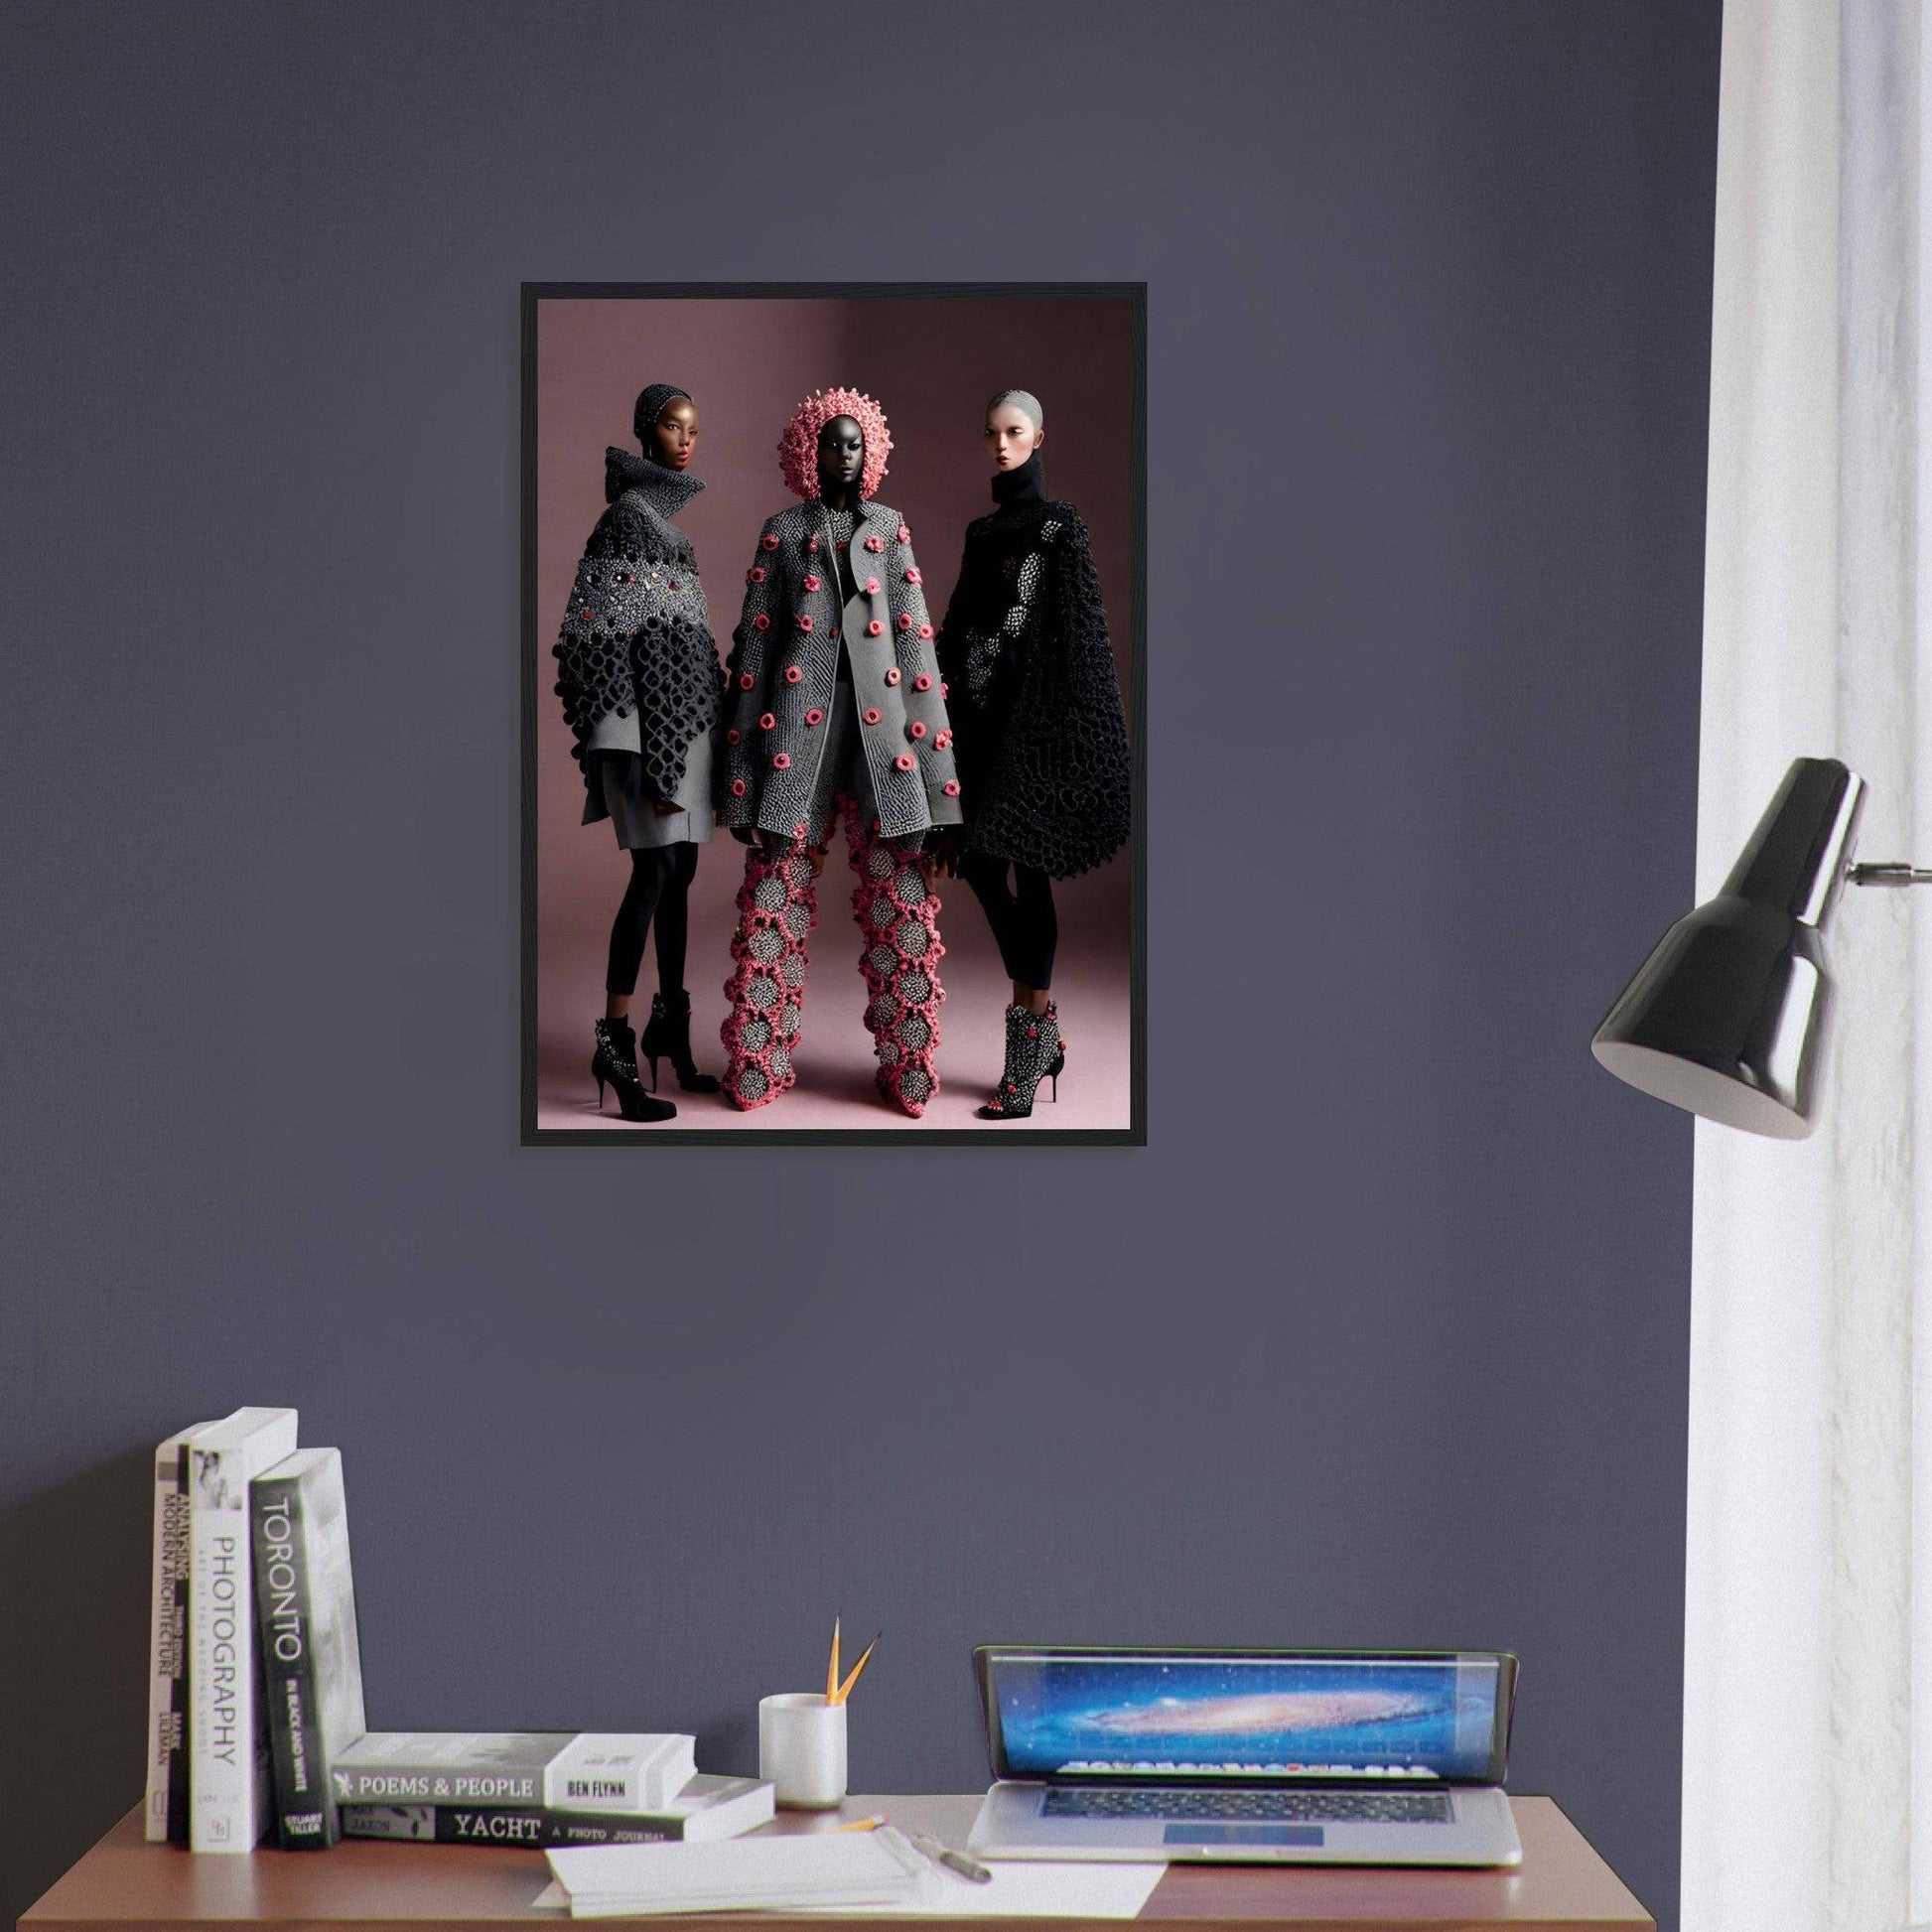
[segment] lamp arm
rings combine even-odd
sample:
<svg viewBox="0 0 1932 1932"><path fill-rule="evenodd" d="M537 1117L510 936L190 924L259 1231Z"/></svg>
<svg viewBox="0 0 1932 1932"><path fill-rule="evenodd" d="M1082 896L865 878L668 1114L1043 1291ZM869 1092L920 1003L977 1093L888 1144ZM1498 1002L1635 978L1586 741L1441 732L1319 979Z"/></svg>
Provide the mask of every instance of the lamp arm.
<svg viewBox="0 0 1932 1932"><path fill-rule="evenodd" d="M1845 876L1851 883L1862 886L1899 887L1932 883L1932 868L1915 867L1907 862L1855 863L1848 867Z"/></svg>

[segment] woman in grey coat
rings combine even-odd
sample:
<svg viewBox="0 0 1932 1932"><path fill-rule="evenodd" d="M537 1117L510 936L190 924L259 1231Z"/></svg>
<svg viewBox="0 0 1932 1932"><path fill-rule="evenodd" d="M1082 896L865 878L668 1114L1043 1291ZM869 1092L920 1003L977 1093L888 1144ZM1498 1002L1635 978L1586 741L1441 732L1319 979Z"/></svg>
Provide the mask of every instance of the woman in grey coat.
<svg viewBox="0 0 1932 1932"><path fill-rule="evenodd" d="M601 1105L606 1082L614 1086L626 1121L673 1119L676 1107L642 1092L635 1057L649 1058L654 1088L659 1058L669 1058L685 1091L716 1092L719 1082L695 1068L689 1044L690 998L683 984L690 891L700 845L711 837L711 745L719 710L721 674L692 545L669 520L705 486L687 472L697 441L697 412L686 391L660 383L639 394L632 423L644 454L606 450L606 509L587 543L555 652L561 669L558 684L587 790L583 823L610 818L631 873L609 938L606 1016L596 1023L592 1066ZM654 923L659 986L640 1041L627 1018L646 940Z"/></svg>
<svg viewBox="0 0 1932 1932"><path fill-rule="evenodd" d="M854 895L881 1096L916 1118L937 1090L939 911L924 850L928 830L960 821L959 788L932 632L908 527L874 495L892 445L883 412L870 396L833 388L803 402L778 445L782 475L803 505L768 518L759 538L727 676L728 717L715 791L719 820L750 846L734 941L726 1088L741 1109L766 1104L792 1084L807 967L806 940L817 919L816 884L833 827L843 817L858 885Z"/></svg>

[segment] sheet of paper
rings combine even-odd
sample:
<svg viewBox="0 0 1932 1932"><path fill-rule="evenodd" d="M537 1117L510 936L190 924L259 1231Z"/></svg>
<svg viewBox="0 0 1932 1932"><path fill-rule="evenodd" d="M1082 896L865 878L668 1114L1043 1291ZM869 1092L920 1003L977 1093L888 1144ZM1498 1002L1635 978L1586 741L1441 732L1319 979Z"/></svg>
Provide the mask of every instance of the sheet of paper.
<svg viewBox="0 0 1932 1932"><path fill-rule="evenodd" d="M994 1876L989 1883L975 1883L939 1867L920 1874L916 1903L845 1908L838 1915L896 1917L923 1915L1035 1917L1136 1918L1168 1866L1164 1863L1134 1863L1005 1861L988 1863Z"/></svg>
<svg viewBox="0 0 1932 1932"><path fill-rule="evenodd" d="M717 1843L674 1843L556 1848L545 1852L550 1870L568 1893L573 1918L818 1908L908 1907L931 1864L897 1832L882 1830L865 1834L753 1835Z"/></svg>
<svg viewBox="0 0 1932 1932"><path fill-rule="evenodd" d="M995 1875L990 1884L975 1884L946 1871L931 1871L921 1876L916 1902L904 1905L836 1908L839 1916L914 1916L918 1915L1136 1918L1166 1868L1165 1864L1004 1862L990 1865ZM564 1887L553 1879L532 1902L535 1908L569 1912L569 1897Z"/></svg>

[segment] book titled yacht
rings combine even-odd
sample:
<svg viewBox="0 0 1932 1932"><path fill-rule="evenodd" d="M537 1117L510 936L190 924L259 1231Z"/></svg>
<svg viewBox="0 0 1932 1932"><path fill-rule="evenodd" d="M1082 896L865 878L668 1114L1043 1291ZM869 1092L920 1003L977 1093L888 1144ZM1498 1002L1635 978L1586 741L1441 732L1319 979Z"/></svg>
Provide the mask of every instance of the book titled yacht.
<svg viewBox="0 0 1932 1932"><path fill-rule="evenodd" d="M343 1805L443 1804L462 1806L537 1806L560 1810L647 1813L665 1810L694 1777L695 1738L690 1735L536 1732L368 1732L341 1754L331 1769L338 1801Z"/></svg>
<svg viewBox="0 0 1932 1932"><path fill-rule="evenodd" d="M771 1820L774 1814L774 1787L769 1781L696 1774L661 1812L635 1813L519 1804L481 1806L440 1803L345 1805L341 1812L344 1836L437 1843L517 1846L545 1850L567 1846L673 1842L704 1843L734 1838Z"/></svg>

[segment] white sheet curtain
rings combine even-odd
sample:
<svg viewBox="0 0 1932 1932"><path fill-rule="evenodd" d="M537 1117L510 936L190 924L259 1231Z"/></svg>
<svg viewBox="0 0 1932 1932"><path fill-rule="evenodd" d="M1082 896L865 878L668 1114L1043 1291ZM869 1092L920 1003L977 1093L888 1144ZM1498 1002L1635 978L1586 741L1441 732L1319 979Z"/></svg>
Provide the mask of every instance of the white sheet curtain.
<svg viewBox="0 0 1932 1932"><path fill-rule="evenodd" d="M1847 889L1826 935L1838 993L1821 1121L1808 1143L1772 1143L1696 1125L1684 1770L1683 1932L1884 1932L1932 1917L1932 890ZM1725 13L1720 130L1697 897L1715 889L1795 755L1837 755L1869 782L1857 856L1932 862L1931 576L1925 566L1932 507L1932 419L1923 437L1928 204L1921 184L1932 83L1932 24L1919 0L1728 0Z"/></svg>

